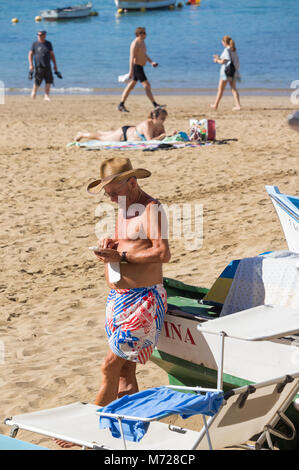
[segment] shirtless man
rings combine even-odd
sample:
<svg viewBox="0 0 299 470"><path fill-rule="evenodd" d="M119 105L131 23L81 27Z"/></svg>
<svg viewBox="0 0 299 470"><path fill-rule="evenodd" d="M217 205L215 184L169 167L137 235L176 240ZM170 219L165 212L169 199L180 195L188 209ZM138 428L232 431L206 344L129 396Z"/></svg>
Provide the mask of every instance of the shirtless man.
<svg viewBox="0 0 299 470"><path fill-rule="evenodd" d="M144 88L147 96L155 108L161 106L156 103L152 94L151 87L150 83L148 81L143 69L148 61L153 67L157 67L159 64L151 60L147 54L145 42L146 32L145 28L141 27L138 27L135 32L136 38L131 44L130 49L129 78L130 76L131 81L129 82L122 95L121 101L117 109L122 112L128 112L125 106L125 102L128 97L130 93L136 85L137 81L140 81Z"/></svg>
<svg viewBox="0 0 299 470"><path fill-rule="evenodd" d="M101 179L94 181L88 185L88 192L95 195L104 189L105 195L118 205L118 217L113 238L104 238L98 241L98 248L95 252L95 256L105 267L106 282L111 289L107 300L105 329L108 337L109 350L101 366L102 382L95 401L96 406L104 406L124 395L139 392L136 377L136 363L145 364L151 355L159 337L167 307L167 296L163 285L162 264L169 262L170 256L165 219L159 202L147 194L140 188L137 179L149 177L151 173L144 169L133 169L129 158L111 158L102 163L100 169ZM116 284L109 281L108 262L120 263L121 278ZM65 448L71 448L74 444L56 438L56 443Z"/></svg>
<svg viewBox="0 0 299 470"><path fill-rule="evenodd" d="M167 263L170 259L170 252L167 238L163 238L164 234L160 203L147 194L140 187L136 179L149 177L151 173L144 169L133 169L130 160L126 158L112 158L103 162L101 166L101 179L90 183L87 190L93 194L103 189L112 202L118 203L118 216L114 237L98 240L99 251L95 251L96 258L105 265L106 280L111 290L108 298L106 312L106 330L110 348L102 364L102 382L95 403L101 407L124 395L136 393L138 389L136 377L136 363L144 364L149 358L158 340L167 307L166 292L163 286L162 263ZM109 262L120 262L121 279L115 284L110 283L107 266Z"/></svg>
<svg viewBox="0 0 299 470"><path fill-rule="evenodd" d="M115 130L104 132L106 131L86 132L80 132L75 136L75 141L81 141L82 139L86 139L90 140L94 139L102 141L139 141L139 140L144 141L153 139L158 140L163 140L166 136L166 132L164 127L164 123L168 114L166 110L161 108L157 108L150 113L147 119L143 121L136 126L123 126ZM170 135L173 135L177 132L175 131Z"/></svg>

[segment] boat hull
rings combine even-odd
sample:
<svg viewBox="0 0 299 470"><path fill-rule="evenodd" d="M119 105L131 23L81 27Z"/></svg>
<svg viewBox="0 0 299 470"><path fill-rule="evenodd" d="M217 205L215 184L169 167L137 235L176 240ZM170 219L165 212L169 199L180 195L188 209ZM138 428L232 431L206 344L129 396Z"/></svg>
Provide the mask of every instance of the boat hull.
<svg viewBox="0 0 299 470"><path fill-rule="evenodd" d="M170 384L192 386L215 387L217 382L217 366L220 350L219 337L198 331L197 326L201 321L197 319L190 319L168 312L165 317L164 323L158 343L151 360L168 374ZM227 337L225 341L223 388L226 390L269 379L282 375L298 372L299 350L298 340L291 344L279 340L255 342L239 340ZM299 413L292 404L287 411L287 415L292 421L298 431L297 440L287 443L283 440L279 440L279 448L299 448Z"/></svg>
<svg viewBox="0 0 299 470"><path fill-rule="evenodd" d="M266 186L266 189L271 199L280 221L285 237L289 250L299 254L299 197L291 196L280 193L279 189L275 186Z"/></svg>
<svg viewBox="0 0 299 470"><path fill-rule="evenodd" d="M67 9L62 9L46 10L41 12L41 17L46 20L50 21L52 20L53 21L61 19L71 19L82 18L90 16L91 8L92 8L92 4L80 8L74 9L71 8Z"/></svg>
<svg viewBox="0 0 299 470"><path fill-rule="evenodd" d="M135 10L139 10L144 8L147 9L165 8L171 6L175 6L176 2L176 0L145 0L141 1L137 0L115 0L115 3L118 9Z"/></svg>

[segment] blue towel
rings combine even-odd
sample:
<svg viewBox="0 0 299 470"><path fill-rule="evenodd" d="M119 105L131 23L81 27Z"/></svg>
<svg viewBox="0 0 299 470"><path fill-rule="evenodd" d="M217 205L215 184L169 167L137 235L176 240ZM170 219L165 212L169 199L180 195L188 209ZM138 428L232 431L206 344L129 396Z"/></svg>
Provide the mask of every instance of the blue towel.
<svg viewBox="0 0 299 470"><path fill-rule="evenodd" d="M208 416L212 416L217 412L221 405L223 400L223 392L209 392L204 395L198 395L180 392L164 387L156 387L131 395L126 395L119 399L112 402L105 407L98 410L104 412L130 416L159 419L171 414L178 414L185 419L196 414L203 414ZM148 429L149 423L140 421L126 420L122 420L124 434L126 439L132 441L136 442L140 441ZM117 419L100 416L99 424L101 428L110 428L113 437L120 438L121 436Z"/></svg>

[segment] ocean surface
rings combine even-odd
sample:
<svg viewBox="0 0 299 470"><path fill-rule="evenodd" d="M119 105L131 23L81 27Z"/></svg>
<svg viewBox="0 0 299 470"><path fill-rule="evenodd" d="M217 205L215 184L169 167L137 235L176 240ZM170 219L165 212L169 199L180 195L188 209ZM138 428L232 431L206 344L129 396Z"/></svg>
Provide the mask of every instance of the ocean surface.
<svg viewBox="0 0 299 470"><path fill-rule="evenodd" d="M39 28L48 30L47 39L52 42L59 70L63 76L63 80L55 79L54 93L87 93L116 92L124 86L118 83L118 75L128 73L129 50L136 26L145 26L148 33L146 41L149 56L160 65L155 70L148 63L145 71L154 90L185 92L196 91L208 92L218 87L219 65L213 64L212 54L222 52L221 38L227 34L235 40L240 60L242 80L239 87L248 90L267 90L274 93L280 90L290 90L291 83L299 79L299 0L201 0L200 6L189 6L182 0L182 8L134 12L118 15L114 0L93 0L93 7L100 15L83 19L54 22L35 22L35 17L44 9L60 7L81 3L80 1L52 0L0 0L0 79L8 92L26 92L33 84L28 79L28 52ZM19 22L12 25L11 18L18 18Z"/></svg>

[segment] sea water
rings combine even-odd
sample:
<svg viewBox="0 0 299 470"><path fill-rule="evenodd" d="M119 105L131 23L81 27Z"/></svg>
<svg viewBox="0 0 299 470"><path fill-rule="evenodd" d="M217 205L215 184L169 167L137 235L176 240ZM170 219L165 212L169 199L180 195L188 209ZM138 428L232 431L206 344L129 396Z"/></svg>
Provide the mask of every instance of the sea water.
<svg viewBox="0 0 299 470"><path fill-rule="evenodd" d="M240 60L242 80L239 87L246 89L267 89L272 92L276 89L289 89L296 80L299 85L299 0L202 0L199 6L187 6L184 0L181 8L133 12L118 15L114 0L93 0L93 8L99 15L83 19L49 22L34 22L40 10L77 4L81 0L0 0L0 78L7 91L14 92L30 89L33 83L28 80L28 52L39 28L47 30L47 39L52 42L59 70L63 76L63 81L56 78L54 91L62 93L73 92L89 92L118 91L124 86L118 83L118 75L127 73L129 68L129 47L136 27L144 26L147 30L146 42L150 58L160 64L156 69L147 64L145 71L154 89L158 90L182 92L190 90L213 90L217 87L219 76L219 66L212 61L213 54L222 52L221 37L228 34L235 40ZM18 23L11 23L11 18L18 18Z"/></svg>

